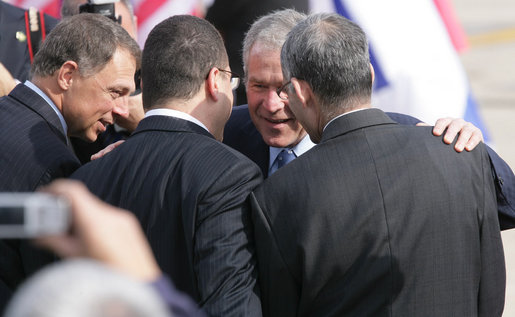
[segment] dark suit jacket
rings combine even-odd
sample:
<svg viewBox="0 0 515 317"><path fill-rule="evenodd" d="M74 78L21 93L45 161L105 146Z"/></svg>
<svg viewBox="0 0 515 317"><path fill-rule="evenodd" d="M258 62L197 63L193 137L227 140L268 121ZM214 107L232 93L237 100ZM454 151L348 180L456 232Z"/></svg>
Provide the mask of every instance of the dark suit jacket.
<svg viewBox="0 0 515 317"><path fill-rule="evenodd" d="M37 187L48 183L54 179L68 176L81 165L78 160L67 146L66 137L58 117L50 105L34 91L22 84L18 84L9 95L0 99L0 125L4 132L0 134L0 191L8 192L25 191L35 191ZM5 240L0 242L0 307L4 306L7 299L16 286L27 276L52 259L47 253L31 247L25 240Z"/></svg>
<svg viewBox="0 0 515 317"><path fill-rule="evenodd" d="M25 10L14 6L0 0L0 61L9 71L13 77L23 82L28 78L31 65L27 41L19 41L16 37L16 32L22 32L26 35ZM51 16L44 14L46 35L53 29L59 21Z"/></svg>
<svg viewBox="0 0 515 317"><path fill-rule="evenodd" d="M123 144L101 159L90 162L78 170L72 177L83 181L93 193L110 203L132 211L137 216L148 239L161 269L171 277L178 289L191 295L210 316L257 316L261 314L259 298L255 292L256 286L253 253L253 241L247 195L263 180L258 167L241 154L215 140L206 130L189 121L163 116L152 116L142 120L133 135Z"/></svg>
<svg viewBox="0 0 515 317"><path fill-rule="evenodd" d="M224 130L224 138L223 142L228 145L244 154L256 163L260 167L265 179L268 175L269 161L269 147L263 140L261 135L255 127L250 117L247 105L234 107L230 118ZM496 152L487 146L487 150L490 157L492 172L496 189L497 200L500 224L501 230L515 228L515 176L513 172L506 162L500 158ZM421 121L413 117L398 113L390 113L386 113L392 120L404 125L415 125Z"/></svg>
<svg viewBox="0 0 515 317"><path fill-rule="evenodd" d="M325 129L320 144L275 173L256 189L252 199L261 291L264 316L501 316L504 304L505 280L504 258L496 209L495 194L487 151L482 143L472 152L457 153L440 139L432 136L431 129L398 125L377 109L369 109L338 118Z"/></svg>

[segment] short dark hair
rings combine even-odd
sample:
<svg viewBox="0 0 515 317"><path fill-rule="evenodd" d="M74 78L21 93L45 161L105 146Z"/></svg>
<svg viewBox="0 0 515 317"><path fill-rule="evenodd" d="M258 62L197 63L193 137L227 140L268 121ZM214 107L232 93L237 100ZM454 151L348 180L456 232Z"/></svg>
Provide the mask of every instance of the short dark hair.
<svg viewBox="0 0 515 317"><path fill-rule="evenodd" d="M187 15L178 15L169 18L158 24L149 34L144 46L141 71L142 81L143 105L146 110L173 98L186 99L193 97L199 90L211 68L216 67L225 67L229 65L227 55L221 35L210 23L203 19Z"/></svg>
<svg viewBox="0 0 515 317"><path fill-rule="evenodd" d="M327 13L313 14L293 28L289 34L281 52L281 64L286 82L292 77L304 80L308 83L327 111L335 111L343 107L347 111L353 108L356 104L370 101L372 90L372 77L370 67L369 51L366 35L360 27L351 21L337 14Z"/></svg>
<svg viewBox="0 0 515 317"><path fill-rule="evenodd" d="M73 61L78 64L80 75L87 77L102 69L112 58L117 48L125 49L135 58L137 67L139 67L141 56L141 51L138 45L122 27L108 18L98 14L93 14L85 13L70 17L61 21L49 34L35 57L31 72L34 75L42 77L53 75L66 61Z"/></svg>

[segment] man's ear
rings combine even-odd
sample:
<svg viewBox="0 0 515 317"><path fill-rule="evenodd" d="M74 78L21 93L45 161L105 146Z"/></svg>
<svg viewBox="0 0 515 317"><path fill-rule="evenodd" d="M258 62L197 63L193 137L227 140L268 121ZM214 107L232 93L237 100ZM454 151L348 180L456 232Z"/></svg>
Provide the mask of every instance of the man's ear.
<svg viewBox="0 0 515 317"><path fill-rule="evenodd" d="M312 99L313 97L313 93L311 88L307 82L303 80L299 80L295 77L291 78L291 84L293 89L294 89L297 96L301 102L303 107L306 107Z"/></svg>
<svg viewBox="0 0 515 317"><path fill-rule="evenodd" d="M372 64L370 62L369 66L370 65L371 76L372 80L372 85L373 85L375 78L375 72Z"/></svg>
<svg viewBox="0 0 515 317"><path fill-rule="evenodd" d="M215 101L218 101L219 95L218 97L219 87L219 80L220 72L218 68L214 67L209 71L206 81L205 79L206 91L206 95L210 97Z"/></svg>
<svg viewBox="0 0 515 317"><path fill-rule="evenodd" d="M73 74L78 71L78 66L76 62L72 61L66 61L60 68L57 72L58 72L57 78L59 87L64 90L68 90L71 85L72 85L73 81Z"/></svg>

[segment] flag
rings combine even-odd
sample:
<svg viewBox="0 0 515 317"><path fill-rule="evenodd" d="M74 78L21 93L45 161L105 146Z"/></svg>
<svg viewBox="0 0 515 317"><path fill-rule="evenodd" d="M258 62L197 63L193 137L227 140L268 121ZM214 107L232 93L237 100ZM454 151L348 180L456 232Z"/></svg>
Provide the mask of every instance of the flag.
<svg viewBox="0 0 515 317"><path fill-rule="evenodd" d="M467 76L457 51L465 49L467 45L464 33L455 17L448 0L311 0L311 12L336 12L352 20L362 27L369 39L371 60L380 83L374 85L372 102L373 106L384 110L412 115L432 125L438 118L447 117L463 118L481 129L486 141L488 138L487 131L478 112L476 103L471 93Z"/></svg>

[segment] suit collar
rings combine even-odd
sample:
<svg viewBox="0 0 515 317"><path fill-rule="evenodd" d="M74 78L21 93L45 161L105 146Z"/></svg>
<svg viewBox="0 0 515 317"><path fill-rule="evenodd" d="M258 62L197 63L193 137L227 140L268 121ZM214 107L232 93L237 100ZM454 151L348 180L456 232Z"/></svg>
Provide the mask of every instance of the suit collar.
<svg viewBox="0 0 515 317"><path fill-rule="evenodd" d="M336 119L327 126L322 135L320 144L341 135L351 132L355 130L373 126L389 124L398 124L393 121L382 111L378 109L373 108L351 113L340 117Z"/></svg>
<svg viewBox="0 0 515 317"><path fill-rule="evenodd" d="M18 84L11 92L9 95L11 97L32 110L42 117L50 126L54 128L54 130L59 131L58 135L66 144L67 142L66 134L58 116L49 104L36 92L23 84Z"/></svg>
<svg viewBox="0 0 515 317"><path fill-rule="evenodd" d="M226 132L231 133L237 133L242 135L229 136L225 139L234 139L236 136L239 141L238 144L232 144L228 142L231 145L235 147L258 165L263 174L266 178L268 174L270 155L270 148L263 139L263 137L256 128L250 117L250 113L247 105L242 105L233 108L231 116L226 126ZM238 129L233 129L235 125Z"/></svg>
<svg viewBox="0 0 515 317"><path fill-rule="evenodd" d="M178 132L185 132L201 134L209 137L214 138L210 133L203 128L192 122L183 119L167 116L155 115L144 118L139 124L136 129L133 133L133 135L144 132L155 131Z"/></svg>

